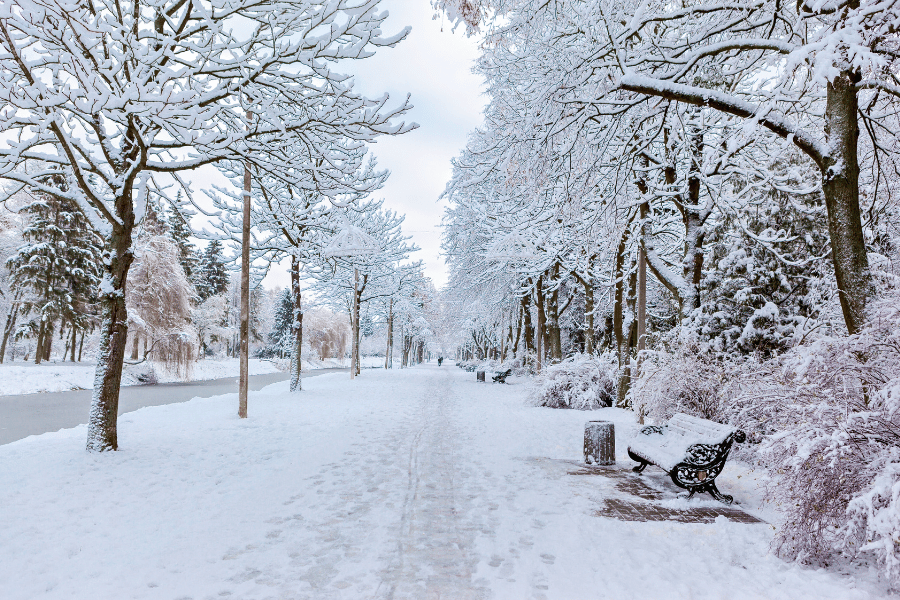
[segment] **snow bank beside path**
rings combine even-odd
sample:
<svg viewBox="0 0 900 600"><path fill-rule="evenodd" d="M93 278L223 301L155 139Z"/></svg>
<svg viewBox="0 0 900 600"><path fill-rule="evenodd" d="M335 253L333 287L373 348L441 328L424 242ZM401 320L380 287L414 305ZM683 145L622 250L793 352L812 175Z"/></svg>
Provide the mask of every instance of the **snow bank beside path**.
<svg viewBox="0 0 900 600"><path fill-rule="evenodd" d="M286 381L250 394L248 420L237 419L235 394L143 409L119 417L120 452L97 455L84 452L84 427L32 437L0 447L0 597L5 600L158 598L425 599L670 599L674 598L869 599L882 592L874 584L782 562L767 552L773 527L720 521L710 525L624 522L595 515L611 488L605 477L571 475L580 462L584 421L599 418L616 421L618 457L623 462L634 415L614 409L586 412L527 407L525 385L478 384L471 372L425 365L405 370L371 370L352 381L343 372L306 379L301 395L288 394Z"/></svg>
<svg viewBox="0 0 900 600"><path fill-rule="evenodd" d="M92 388L93 384L95 368L94 364L44 363L37 365L26 363L0 364L0 395L12 395L53 392ZM239 376L239 359L224 359L222 360L203 360L194 362L187 381L197 381ZM268 361L251 359L249 363L250 375L273 373L280 371L276 365ZM153 366L159 383L165 383L183 381L177 374L169 372L155 362ZM122 385L141 385L136 377L134 369L126 366ZM145 363L139 367L147 368Z"/></svg>

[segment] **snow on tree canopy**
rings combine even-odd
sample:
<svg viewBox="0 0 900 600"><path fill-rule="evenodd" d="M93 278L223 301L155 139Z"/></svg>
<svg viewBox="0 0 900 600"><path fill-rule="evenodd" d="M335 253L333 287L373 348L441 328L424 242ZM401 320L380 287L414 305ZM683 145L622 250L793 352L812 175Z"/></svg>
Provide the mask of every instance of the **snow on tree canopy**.
<svg viewBox="0 0 900 600"><path fill-rule="evenodd" d="M360 256L372 254L379 252L380 246L377 240L358 227L347 222L344 222L340 231L334 236L323 250L323 255L330 257L343 257Z"/></svg>

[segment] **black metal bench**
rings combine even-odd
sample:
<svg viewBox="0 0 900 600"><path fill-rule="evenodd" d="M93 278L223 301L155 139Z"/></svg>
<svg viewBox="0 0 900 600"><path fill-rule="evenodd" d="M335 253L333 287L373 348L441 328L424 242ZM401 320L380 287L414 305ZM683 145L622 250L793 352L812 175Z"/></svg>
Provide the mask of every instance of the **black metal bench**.
<svg viewBox="0 0 900 600"><path fill-rule="evenodd" d="M678 412L665 426L648 426L641 429L628 448L628 455L640 464L632 469L636 472L641 473L649 463L660 467L669 474L674 484L689 491L691 496L698 492L708 492L716 499L726 504L733 503L733 497L721 493L715 485L715 479L721 472L734 442L743 443L746 438L745 433L738 429Z"/></svg>
<svg viewBox="0 0 900 600"><path fill-rule="evenodd" d="M492 377L493 381L499 383L506 383L506 379L510 376L512 372L511 369L506 369L508 370L502 372L498 372Z"/></svg>

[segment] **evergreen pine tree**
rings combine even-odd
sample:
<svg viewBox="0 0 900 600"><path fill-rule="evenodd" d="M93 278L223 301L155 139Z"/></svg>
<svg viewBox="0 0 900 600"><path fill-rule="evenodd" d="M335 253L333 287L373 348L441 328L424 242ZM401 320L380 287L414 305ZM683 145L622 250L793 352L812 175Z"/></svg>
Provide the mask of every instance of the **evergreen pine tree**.
<svg viewBox="0 0 900 600"><path fill-rule="evenodd" d="M196 284L200 275L200 261L196 247L190 241L191 230L190 226L183 215L172 205L168 218L169 234L176 244L179 252L178 257L181 265L188 279ZM176 204L179 202L181 195L180 190L176 199Z"/></svg>
<svg viewBox="0 0 900 600"><path fill-rule="evenodd" d="M35 201L21 209L28 217L28 224L23 233L26 244L7 260L13 285L25 293L23 308L26 313L34 313L33 320L25 327L37 334L36 362L48 357L54 324L58 321L61 327L69 327L72 333L86 329L93 318L93 309L100 280L100 269L96 259L102 254L103 243L76 204L61 198L40 194Z"/></svg>
<svg viewBox="0 0 900 600"><path fill-rule="evenodd" d="M228 277L222 254L222 246L220 241L214 240L208 244L201 258L199 274L197 281L197 291L201 301L215 295L224 293L228 286Z"/></svg>
<svg viewBox="0 0 900 600"><path fill-rule="evenodd" d="M277 355L283 358L290 352L292 326L293 320L293 300L290 289L286 289L279 295L274 314L274 322L265 352L269 356L273 356Z"/></svg>

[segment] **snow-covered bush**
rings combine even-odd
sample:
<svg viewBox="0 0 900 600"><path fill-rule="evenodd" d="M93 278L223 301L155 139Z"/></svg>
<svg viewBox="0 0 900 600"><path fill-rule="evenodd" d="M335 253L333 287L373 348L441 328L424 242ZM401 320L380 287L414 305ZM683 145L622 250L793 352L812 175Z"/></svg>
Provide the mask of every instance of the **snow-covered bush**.
<svg viewBox="0 0 900 600"><path fill-rule="evenodd" d="M616 396L616 379L617 365L611 355L593 356L578 354L559 363L550 366L536 378L530 393L532 401L537 405L555 408L568 408L584 410L590 410L611 405Z"/></svg>
<svg viewBox="0 0 900 600"><path fill-rule="evenodd" d="M643 353L632 391L634 409L638 414L651 417L657 423L663 422L680 412L727 424L733 420L734 408L731 401L735 393L743 362L736 362L707 350L703 350L692 344L687 344L672 352L660 351Z"/></svg>
<svg viewBox="0 0 900 600"><path fill-rule="evenodd" d="M853 557L863 553L874 557L893 586L900 587L900 405L900 295L896 292L871 306L869 325L857 335L820 341L792 353L780 375L774 374L764 385L742 398L745 418L778 431L765 440L762 453L774 477L768 498L784 511L785 519L775 540L776 551L785 558L820 564L829 561L839 552Z"/></svg>

